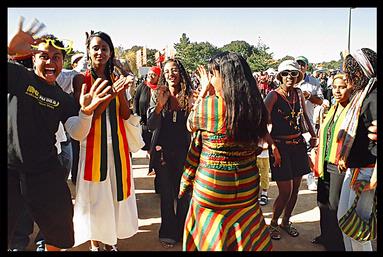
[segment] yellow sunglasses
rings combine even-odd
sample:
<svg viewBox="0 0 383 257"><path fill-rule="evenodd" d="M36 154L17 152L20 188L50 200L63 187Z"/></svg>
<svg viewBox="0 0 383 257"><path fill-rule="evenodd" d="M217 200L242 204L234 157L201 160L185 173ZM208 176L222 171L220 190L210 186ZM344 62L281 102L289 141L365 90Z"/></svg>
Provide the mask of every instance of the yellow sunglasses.
<svg viewBox="0 0 383 257"><path fill-rule="evenodd" d="M73 42L72 40L64 39L60 40L50 39L43 39L43 41L31 46L33 48L38 49L38 46L43 43L44 43L47 45L51 45L57 49L62 50L64 50L67 54L71 52L73 48ZM58 44L62 42L62 46Z"/></svg>

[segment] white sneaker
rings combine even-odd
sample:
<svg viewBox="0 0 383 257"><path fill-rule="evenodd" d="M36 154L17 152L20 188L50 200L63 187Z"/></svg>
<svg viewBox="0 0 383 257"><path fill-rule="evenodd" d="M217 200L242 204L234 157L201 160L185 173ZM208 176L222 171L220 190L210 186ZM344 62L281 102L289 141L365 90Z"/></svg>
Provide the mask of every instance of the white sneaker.
<svg viewBox="0 0 383 257"><path fill-rule="evenodd" d="M307 180L308 190L313 191L317 191L317 187L315 179L312 173L309 173L307 176Z"/></svg>

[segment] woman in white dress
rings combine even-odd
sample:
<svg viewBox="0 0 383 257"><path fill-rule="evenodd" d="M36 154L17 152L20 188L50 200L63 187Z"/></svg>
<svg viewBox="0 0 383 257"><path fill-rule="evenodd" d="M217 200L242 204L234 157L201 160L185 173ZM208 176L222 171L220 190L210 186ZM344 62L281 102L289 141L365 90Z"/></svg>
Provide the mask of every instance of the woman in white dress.
<svg viewBox="0 0 383 257"><path fill-rule="evenodd" d="M113 99L106 101L96 109L93 116L92 127L87 137L80 144L79 167L76 186L76 196L74 208L74 218L75 246L91 241L90 251L100 251L100 243L104 243L104 249L108 251L117 251L117 240L131 237L138 232L138 218L131 163L124 122L131 114L128 101L127 90L133 80L132 76L122 76L118 77L114 75L114 47L109 36L103 32L91 33L87 39L86 45L90 67L85 73L77 75L73 81L75 98L80 92L80 88L83 83L87 84L87 88L98 79L107 80L113 85L112 89Z"/></svg>

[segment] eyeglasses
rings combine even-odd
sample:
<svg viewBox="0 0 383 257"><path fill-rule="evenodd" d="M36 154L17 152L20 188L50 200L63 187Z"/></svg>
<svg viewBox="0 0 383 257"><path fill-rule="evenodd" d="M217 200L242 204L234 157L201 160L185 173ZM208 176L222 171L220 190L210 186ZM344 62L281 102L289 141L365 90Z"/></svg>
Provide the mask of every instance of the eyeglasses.
<svg viewBox="0 0 383 257"><path fill-rule="evenodd" d="M294 71L290 71L284 70L286 71L282 71L281 74L280 72L281 76L285 77L289 75L289 73L291 77L295 77L294 78L299 76L299 71L293 70Z"/></svg>
<svg viewBox="0 0 383 257"><path fill-rule="evenodd" d="M49 45L49 44L56 48L56 49L63 50L67 53L69 53L72 51L73 47L73 41L71 40L65 39L58 41L60 40L50 39L43 39L43 41L31 46L33 48L38 49L39 45L42 44ZM62 42L62 46L61 44Z"/></svg>

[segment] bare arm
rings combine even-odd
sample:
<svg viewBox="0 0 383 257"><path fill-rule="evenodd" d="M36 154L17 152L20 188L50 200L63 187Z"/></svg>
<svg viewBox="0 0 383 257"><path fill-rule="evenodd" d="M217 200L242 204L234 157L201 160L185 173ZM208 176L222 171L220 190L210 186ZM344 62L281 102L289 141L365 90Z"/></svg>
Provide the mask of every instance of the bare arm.
<svg viewBox="0 0 383 257"><path fill-rule="evenodd" d="M303 96L302 98L302 94L301 90L297 90L297 92L300 96L299 99L300 99L303 112L304 117L306 121L307 127L308 125L309 132L312 138L315 138L316 136L316 135L313 128L306 111L306 106L304 100Z"/></svg>

